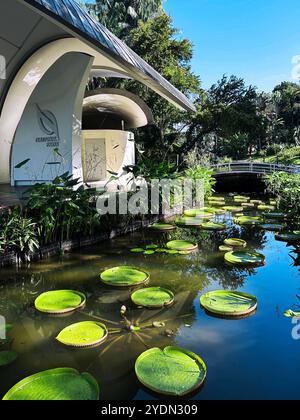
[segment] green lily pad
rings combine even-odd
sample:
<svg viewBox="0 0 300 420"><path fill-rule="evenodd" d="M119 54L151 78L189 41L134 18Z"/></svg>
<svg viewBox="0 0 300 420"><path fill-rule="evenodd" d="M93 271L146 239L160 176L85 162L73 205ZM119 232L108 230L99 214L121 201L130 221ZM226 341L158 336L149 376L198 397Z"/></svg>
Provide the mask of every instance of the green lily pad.
<svg viewBox="0 0 300 420"><path fill-rule="evenodd" d="M18 355L16 352L12 351L0 351L0 367L6 366L12 363L17 359Z"/></svg>
<svg viewBox="0 0 300 420"><path fill-rule="evenodd" d="M249 209L254 208L255 208L255 204L251 203L244 203L244 202L241 204L244 209L251 208Z"/></svg>
<svg viewBox="0 0 300 420"><path fill-rule="evenodd" d="M160 223L156 223L152 225L151 224L150 229L160 231L171 231L176 229L176 226L172 225L173 224Z"/></svg>
<svg viewBox="0 0 300 420"><path fill-rule="evenodd" d="M289 310L285 312L284 315L285 317L292 318L300 318L300 312L296 312L292 310Z"/></svg>
<svg viewBox="0 0 300 420"><path fill-rule="evenodd" d="M206 207L203 209L209 213L219 215L225 214L227 212L221 208L211 207Z"/></svg>
<svg viewBox="0 0 300 420"><path fill-rule="evenodd" d="M53 314L63 314L75 311L75 310L80 309L84 306L86 302L86 298L84 294L77 291L69 290L59 290L57 291L52 291L46 292L40 295L35 301L35 308L39 311L44 313Z"/></svg>
<svg viewBox="0 0 300 420"><path fill-rule="evenodd" d="M157 245L151 244L152 245L148 245L144 248L146 248L146 250L155 250L159 248Z"/></svg>
<svg viewBox="0 0 300 420"><path fill-rule="evenodd" d="M166 250L166 253L170 255L178 255L179 253L179 251L177 250L170 249Z"/></svg>
<svg viewBox="0 0 300 420"><path fill-rule="evenodd" d="M167 243L167 248L172 250L181 251L192 251L198 249L198 245L194 244L194 243L182 240L176 240Z"/></svg>
<svg viewBox="0 0 300 420"><path fill-rule="evenodd" d="M223 245L222 244L219 248L219 251L222 252L229 252L233 251L233 248L229 246Z"/></svg>
<svg viewBox="0 0 300 420"><path fill-rule="evenodd" d="M195 218L210 219L214 217L214 212L209 212L205 210L201 209L194 209L190 210L186 210L184 213L185 218L186 217Z"/></svg>
<svg viewBox="0 0 300 420"><path fill-rule="evenodd" d="M64 345L76 348L82 348L93 347L100 344L104 342L108 336L108 332L105 325L97 322L90 321L86 321L70 325L61 331L55 339Z"/></svg>
<svg viewBox="0 0 300 420"><path fill-rule="evenodd" d="M238 213L243 211L244 210L243 207L233 206L224 206L223 209L228 212L234 213Z"/></svg>
<svg viewBox="0 0 300 420"><path fill-rule="evenodd" d="M155 250L146 250L144 253L144 255L154 255L156 253Z"/></svg>
<svg viewBox="0 0 300 420"><path fill-rule="evenodd" d="M207 293L201 296L200 301L201 304L207 311L220 316L238 317L247 315L255 311L257 307L257 301L256 297L250 295L245 293L228 291L225 291L215 291Z"/></svg>
<svg viewBox="0 0 300 420"><path fill-rule="evenodd" d="M245 216L234 219L234 221L235 223L241 225L258 225L262 223L263 223L263 219L259 217L249 216Z"/></svg>
<svg viewBox="0 0 300 420"><path fill-rule="evenodd" d="M2 400L42 400L46 401L53 400L67 400L71 401L84 400L99 400L99 387L95 379L90 374L86 373L80 374L77 370L69 368L58 368L44 371L28 377L24 379L11 388Z"/></svg>
<svg viewBox="0 0 300 420"><path fill-rule="evenodd" d="M262 204L264 205L260 205L256 208L258 208L258 210L269 211L273 211L275 210L275 206L267 205Z"/></svg>
<svg viewBox="0 0 300 420"><path fill-rule="evenodd" d="M210 231L218 231L225 230L227 228L225 224L220 223L208 222L209 223L205 223L201 224L201 229L207 230Z"/></svg>
<svg viewBox="0 0 300 420"><path fill-rule="evenodd" d="M174 294L170 291L166 289L159 287L153 287L149 288L141 289L135 292L131 295L131 299L136 306L141 306L146 308L153 309L165 307L170 306L174 301Z"/></svg>
<svg viewBox="0 0 300 420"><path fill-rule="evenodd" d="M150 277L149 274L144 271L128 266L119 266L121 267L116 267L109 269L100 274L101 281L105 284L109 286L118 287L133 287L147 283Z"/></svg>
<svg viewBox="0 0 300 420"><path fill-rule="evenodd" d="M284 229L284 225L272 223L266 223L259 226L266 231L277 232L278 232Z"/></svg>
<svg viewBox="0 0 300 420"><path fill-rule="evenodd" d="M288 218L288 215L286 213L276 212L270 212L266 213L263 213L264 218L268 219L269 220L284 220Z"/></svg>
<svg viewBox="0 0 300 420"><path fill-rule="evenodd" d="M250 200L250 204L251 203L255 205L260 205L264 204L262 200Z"/></svg>
<svg viewBox="0 0 300 420"><path fill-rule="evenodd" d="M197 355L187 350L176 347L167 347L163 350L156 348L150 349L140 355L137 360L135 366L135 370L137 377L142 384L151 390L162 395L175 396L179 397L190 394L200 388L206 377L207 369L202 359Z"/></svg>
<svg viewBox="0 0 300 420"><path fill-rule="evenodd" d="M289 242L300 243L300 231L291 231L289 232L282 232L278 234L275 236L276 240L284 242Z"/></svg>
<svg viewBox="0 0 300 420"><path fill-rule="evenodd" d="M132 253L143 253L145 250L142 248L134 248L130 250Z"/></svg>
<svg viewBox="0 0 300 420"><path fill-rule="evenodd" d="M232 247L245 248L247 246L247 242L241 239L233 238L227 238L229 239L225 239L224 244L229 246Z"/></svg>
<svg viewBox="0 0 300 420"><path fill-rule="evenodd" d="M238 200L249 201L250 199L251 198L247 196L237 195L233 197L235 199L233 200Z"/></svg>
<svg viewBox="0 0 300 420"><path fill-rule="evenodd" d="M176 220L176 224L179 226L184 227L200 227L202 221L200 218L190 217L181 217Z"/></svg>
<svg viewBox="0 0 300 420"><path fill-rule="evenodd" d="M227 253L224 257L226 261L232 264L239 265L259 265L263 264L265 260L265 256L259 253L247 251L235 251Z"/></svg>

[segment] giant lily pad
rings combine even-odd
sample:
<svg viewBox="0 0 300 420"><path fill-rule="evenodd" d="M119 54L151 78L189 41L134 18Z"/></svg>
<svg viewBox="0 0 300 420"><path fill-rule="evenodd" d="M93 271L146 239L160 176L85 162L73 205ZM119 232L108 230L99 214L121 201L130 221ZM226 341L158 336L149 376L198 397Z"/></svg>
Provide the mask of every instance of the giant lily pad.
<svg viewBox="0 0 300 420"><path fill-rule="evenodd" d="M176 240L167 243L167 248L172 250L181 251L192 251L198 249L198 245L194 244L194 243L182 240Z"/></svg>
<svg viewBox="0 0 300 420"><path fill-rule="evenodd" d="M214 212L209 212L205 210L201 209L193 209L191 210L186 210L184 213L185 216L190 218L194 217L204 219L210 219L214 217Z"/></svg>
<svg viewBox="0 0 300 420"><path fill-rule="evenodd" d="M286 242L290 243L288 242L300 243L300 231L291 231L287 232L283 232L279 233L274 237L279 241Z"/></svg>
<svg viewBox="0 0 300 420"><path fill-rule="evenodd" d="M166 289L159 287L153 287L149 288L141 289L132 294L131 297L132 301L138 306L141 306L146 308L153 309L165 307L170 306L174 301L174 294L170 291Z"/></svg>
<svg viewBox="0 0 300 420"><path fill-rule="evenodd" d="M246 203L242 202L242 204L241 204L244 209L251 209L255 207L255 204L251 203Z"/></svg>
<svg viewBox="0 0 300 420"><path fill-rule="evenodd" d="M237 200L243 200L241 201L245 202L250 200L250 197L247 196L238 195L234 196L234 198L235 202Z"/></svg>
<svg viewBox="0 0 300 420"><path fill-rule="evenodd" d="M6 366L12 363L17 359L18 355L16 352L12 351L0 351L0 367Z"/></svg>
<svg viewBox="0 0 300 420"><path fill-rule="evenodd" d="M207 369L202 359L197 355L187 350L176 347L167 347L163 350L156 348L150 349L140 355L136 362L135 367L136 374L140 382L145 386L156 393L172 396L182 396L190 394L200 388L206 377Z"/></svg>
<svg viewBox="0 0 300 420"><path fill-rule="evenodd" d="M86 302L86 298L84 294L77 291L69 290L59 290L57 291L52 291L46 292L40 295L35 301L35 306L37 310L44 313L53 314L62 314L72 312L83 307Z"/></svg>
<svg viewBox="0 0 300 420"><path fill-rule="evenodd" d="M273 211L275 210L275 206L268 205L262 204L263 205L259 205L258 208L257 206L258 210L269 211Z"/></svg>
<svg viewBox="0 0 300 420"><path fill-rule="evenodd" d="M276 212L267 212L269 213L264 213L263 215L266 219L271 220L284 220L288 218L288 215L286 213Z"/></svg>
<svg viewBox="0 0 300 420"><path fill-rule="evenodd" d="M11 388L2 400L42 400L46 401L51 400L67 400L71 401L84 400L99 400L99 387L95 379L90 374L86 373L80 374L77 370L69 368L58 368L44 371L28 377L24 379Z"/></svg>
<svg viewBox="0 0 300 420"><path fill-rule="evenodd" d="M224 244L230 246L230 247L245 248L247 246L247 242L241 239L233 238L227 238L229 239L225 239Z"/></svg>
<svg viewBox="0 0 300 420"><path fill-rule="evenodd" d="M78 348L82 348L93 347L100 344L105 341L108 335L107 329L105 325L97 322L89 321L74 324L67 327L60 332L56 338L59 342L67 346Z"/></svg>
<svg viewBox="0 0 300 420"><path fill-rule="evenodd" d="M226 229L226 225L221 223L207 222L208 223L203 223L202 222L201 227L203 230L214 231L219 231L224 230Z"/></svg>
<svg viewBox="0 0 300 420"><path fill-rule="evenodd" d="M233 248L229 246L225 245L221 245L220 247L219 245L219 251L221 252L225 252L225 253L233 251Z"/></svg>
<svg viewBox="0 0 300 420"><path fill-rule="evenodd" d="M247 251L235 251L225 254L225 261L226 261L232 264L239 265L259 265L263 264L265 260L265 256L259 253Z"/></svg>
<svg viewBox="0 0 300 420"><path fill-rule="evenodd" d="M266 223L259 226L266 231L277 232L278 232L284 229L284 225L273 223Z"/></svg>
<svg viewBox="0 0 300 420"><path fill-rule="evenodd" d="M202 222L201 218L191 217L181 217L176 220L176 224L179 226L184 227L198 227L200 226Z"/></svg>
<svg viewBox="0 0 300 420"><path fill-rule="evenodd" d="M244 210L243 207L233 206L224 206L223 209L228 212L234 213L238 213L243 211Z"/></svg>
<svg viewBox="0 0 300 420"><path fill-rule="evenodd" d="M263 201L262 200L258 200L254 199L255 200L250 200L250 204L251 203L255 205L259 205L263 204Z"/></svg>
<svg viewBox="0 0 300 420"><path fill-rule="evenodd" d="M119 266L121 267L116 267L109 269L100 274L101 281L105 284L109 286L118 287L133 287L141 285L147 283L150 277L148 273L144 271L128 266Z"/></svg>
<svg viewBox="0 0 300 420"><path fill-rule="evenodd" d="M245 293L228 291L222 291L215 291L207 293L201 296L200 301L201 304L207 311L220 316L238 317L247 315L255 311L257 307L257 301L256 297L250 295Z"/></svg>
<svg viewBox="0 0 300 420"><path fill-rule="evenodd" d="M149 227L153 230L160 231L171 231L176 229L176 226L172 225L173 224L160 223L156 223L152 225Z"/></svg>
<svg viewBox="0 0 300 420"><path fill-rule="evenodd" d="M259 217L249 216L242 216L244 217L239 217L235 219L234 218L234 222L240 225L258 225L262 223L263 223L263 219Z"/></svg>

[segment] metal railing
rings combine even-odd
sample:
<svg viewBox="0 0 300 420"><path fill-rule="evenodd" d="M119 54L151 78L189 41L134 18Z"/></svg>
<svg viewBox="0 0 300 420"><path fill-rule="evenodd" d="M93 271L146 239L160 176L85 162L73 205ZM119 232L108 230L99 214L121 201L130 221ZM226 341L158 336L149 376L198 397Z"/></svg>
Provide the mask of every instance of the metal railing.
<svg viewBox="0 0 300 420"><path fill-rule="evenodd" d="M229 173L248 173L265 174L267 175L277 171L280 172L284 172L294 174L300 174L300 166L290 166L278 164L255 162L239 161L241 162L235 162L227 163L212 165L212 169L214 170L216 174Z"/></svg>

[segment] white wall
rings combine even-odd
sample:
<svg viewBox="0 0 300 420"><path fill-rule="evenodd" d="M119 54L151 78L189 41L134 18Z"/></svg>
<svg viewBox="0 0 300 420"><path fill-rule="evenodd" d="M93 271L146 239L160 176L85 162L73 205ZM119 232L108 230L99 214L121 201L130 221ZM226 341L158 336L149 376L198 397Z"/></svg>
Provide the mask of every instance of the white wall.
<svg viewBox="0 0 300 420"><path fill-rule="evenodd" d="M82 105L85 87L92 63L92 57L81 53L68 53L58 60L48 71L39 83L28 101L15 135L12 152L11 165L11 179L13 185L27 185L41 181L46 182L67 171L75 177L82 178L81 131ZM26 159L31 159L19 169L15 167Z"/></svg>
<svg viewBox="0 0 300 420"><path fill-rule="evenodd" d="M128 176L123 176L123 167L135 164L135 146L133 134L125 131L111 130L82 130L83 144L83 149L82 153L83 159L84 181L101 186L106 185L111 176L110 172L114 172L123 177L117 182L113 182L108 185L110 190L114 190L118 184L127 187Z"/></svg>

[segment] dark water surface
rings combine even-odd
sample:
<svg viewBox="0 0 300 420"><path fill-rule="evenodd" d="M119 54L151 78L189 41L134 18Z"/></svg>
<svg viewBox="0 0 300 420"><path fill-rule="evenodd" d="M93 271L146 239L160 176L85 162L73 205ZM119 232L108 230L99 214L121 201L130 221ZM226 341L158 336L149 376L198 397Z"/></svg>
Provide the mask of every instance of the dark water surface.
<svg viewBox="0 0 300 420"><path fill-rule="evenodd" d="M291 308L297 309L300 281L299 268L292 258L298 255L291 252L295 249L273 239L275 235L256 228L241 228L234 224L231 215L219 216L218 220L226 220L228 231L219 233L201 232L197 229L182 229L170 234L151 233L146 231L103 243L99 246L85 249L75 253L33 264L27 268L12 268L0 270L0 313L13 327L10 333L12 349L19 353L19 359L10 366L0 368L0 393L1 397L17 382L27 376L44 370L59 367L73 367L81 371L88 371L99 381L102 399L147 399L158 398L141 386L135 377L134 364L137 357L148 347L164 347L168 345L178 345L199 354L206 363L208 371L206 384L192 399L300 399L299 377L300 373L300 339L300 325L293 325L291 320L283 316L284 311ZM99 281L99 273L108 268L121 265L133 265L147 270L151 275L150 285L165 286L176 294L176 303L172 308L159 311L137 309L129 302L130 292L105 288ZM227 320L211 317L200 308L199 299L201 294L214 289L241 290L257 296L259 303L257 312L248 318L237 320ZM109 340L96 349L82 350L71 350L56 343L55 336L67 325L80 321L102 318L107 326L116 332L110 335ZM52 317L38 313L33 306L35 298L42 292L56 289L73 289L83 291L87 296L87 305L84 310L65 317ZM266 266L250 269L228 267L218 249L226 237L240 237L248 241L249 248L263 253L266 257ZM164 245L169 238L192 239L199 242L199 251L186 256L160 255L143 255L130 253L130 248L153 244ZM166 326L162 329L150 328L137 334L125 330L119 315L120 308L124 303L128 308L128 318L142 325L150 325L155 321L164 321Z"/></svg>

